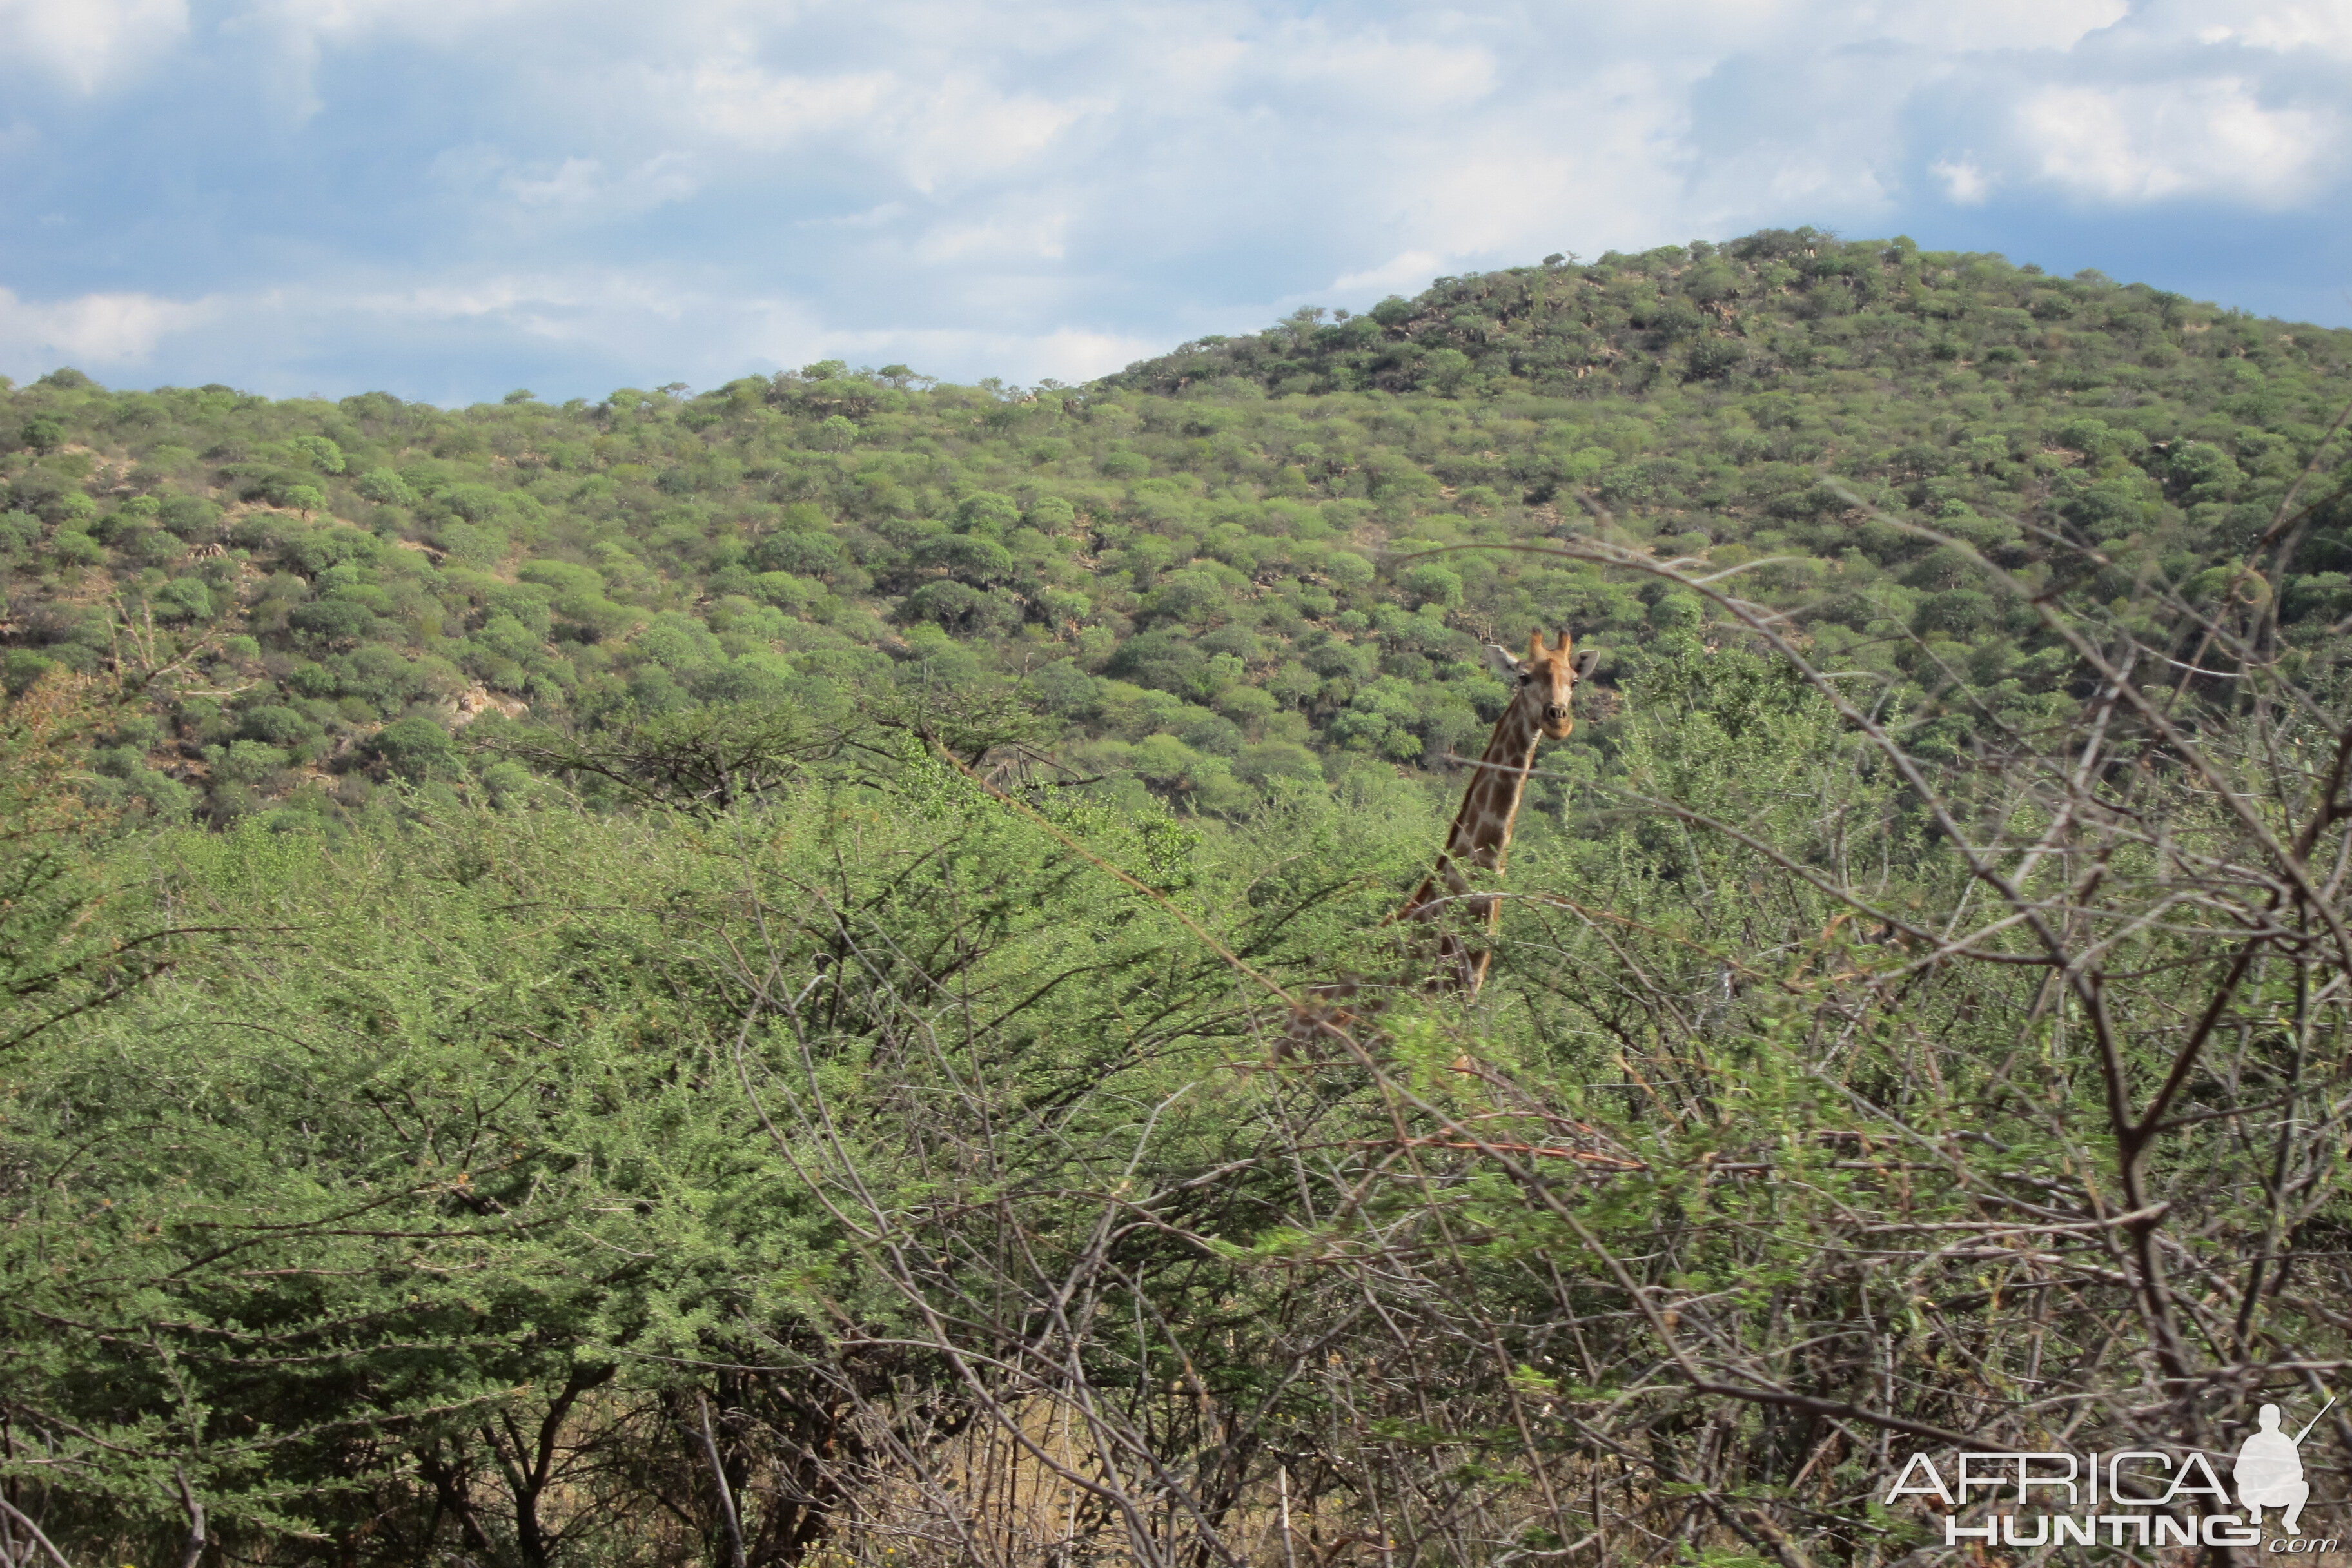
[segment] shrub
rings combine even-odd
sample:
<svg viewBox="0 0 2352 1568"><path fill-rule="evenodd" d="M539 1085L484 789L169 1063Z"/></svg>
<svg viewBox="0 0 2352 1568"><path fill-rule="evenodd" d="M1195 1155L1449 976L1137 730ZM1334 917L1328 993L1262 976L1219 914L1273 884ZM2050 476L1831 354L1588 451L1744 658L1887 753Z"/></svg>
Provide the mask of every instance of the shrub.
<svg viewBox="0 0 2352 1568"><path fill-rule="evenodd" d="M926 584L906 597L904 613L908 619L932 623L949 631L976 636L1000 630L1018 622L1021 611L1018 601L1001 592L984 591L957 580L948 579Z"/></svg>
<svg viewBox="0 0 2352 1568"><path fill-rule="evenodd" d="M1438 563L1423 563L1407 568L1399 577L1400 585L1413 596L1416 602L1451 608L1461 605L1464 595L1464 582L1457 573Z"/></svg>
<svg viewBox="0 0 2352 1568"><path fill-rule="evenodd" d="M346 472L347 461L340 444L323 435L298 435L290 439L288 445L308 455L320 472L331 475Z"/></svg>
<svg viewBox="0 0 2352 1568"><path fill-rule="evenodd" d="M1920 605L1914 622L1921 632L1940 632L1965 637L1981 630L1994 622L1997 612L1991 597L1973 589L1956 589L1934 595Z"/></svg>
<svg viewBox="0 0 2352 1568"><path fill-rule="evenodd" d="M276 747L254 740L238 740L226 746L213 760L213 775L226 782L252 786L260 784L287 766L288 759L285 752Z"/></svg>
<svg viewBox="0 0 2352 1568"><path fill-rule="evenodd" d="M383 505L415 506L420 499L418 493L399 473L384 468L375 468L362 475L355 487L364 499Z"/></svg>
<svg viewBox="0 0 2352 1568"><path fill-rule="evenodd" d="M58 666L56 660L30 649L16 648L0 655L0 682L11 697L20 696L40 677Z"/></svg>
<svg viewBox="0 0 2352 1568"><path fill-rule="evenodd" d="M917 565L943 570L960 581L979 588L1008 581L1017 570L1012 554L991 537L946 534L921 541L910 554Z"/></svg>
<svg viewBox="0 0 2352 1568"><path fill-rule="evenodd" d="M373 739L370 749L401 776L415 781L452 770L457 764L457 750L448 733L441 726L420 715L410 715L388 725Z"/></svg>
<svg viewBox="0 0 2352 1568"><path fill-rule="evenodd" d="M194 543L208 542L219 536L222 510L211 500L191 496L172 496L162 502L157 516L162 525L182 540Z"/></svg>
<svg viewBox="0 0 2352 1568"><path fill-rule="evenodd" d="M807 581L785 571L767 571L753 576L751 584L753 595L762 602L792 615L803 615L821 595L821 588Z"/></svg>
<svg viewBox="0 0 2352 1568"><path fill-rule="evenodd" d="M979 491L967 496L957 504L953 524L958 531L1001 539L1020 524L1022 517L1020 508L1011 498L995 492Z"/></svg>
<svg viewBox="0 0 2352 1568"><path fill-rule="evenodd" d="M755 545L751 553L752 563L764 571L776 571L831 582L848 563L838 542L825 533L782 532L769 535Z"/></svg>
<svg viewBox="0 0 2352 1568"><path fill-rule="evenodd" d="M241 717L238 732L242 737L280 746L292 745L317 735L317 727L297 710L281 704L266 704L247 710Z"/></svg>
<svg viewBox="0 0 2352 1568"><path fill-rule="evenodd" d="M355 643L368 639L374 634L378 620L365 606L341 599L328 599L298 605L289 614L289 625L319 641Z"/></svg>

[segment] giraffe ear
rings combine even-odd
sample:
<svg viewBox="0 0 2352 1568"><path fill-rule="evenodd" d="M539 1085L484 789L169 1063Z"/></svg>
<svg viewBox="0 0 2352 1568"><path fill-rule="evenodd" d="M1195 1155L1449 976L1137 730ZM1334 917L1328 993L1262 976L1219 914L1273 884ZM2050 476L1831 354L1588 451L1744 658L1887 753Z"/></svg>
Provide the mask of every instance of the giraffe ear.
<svg viewBox="0 0 2352 1568"><path fill-rule="evenodd" d="M1487 661L1496 673L1507 678L1517 676L1522 668L1520 662L1506 648L1496 644L1486 644L1485 649Z"/></svg>
<svg viewBox="0 0 2352 1568"><path fill-rule="evenodd" d="M1588 649L1576 659L1576 678L1580 682L1590 679L1600 659L1601 649L1596 647Z"/></svg>

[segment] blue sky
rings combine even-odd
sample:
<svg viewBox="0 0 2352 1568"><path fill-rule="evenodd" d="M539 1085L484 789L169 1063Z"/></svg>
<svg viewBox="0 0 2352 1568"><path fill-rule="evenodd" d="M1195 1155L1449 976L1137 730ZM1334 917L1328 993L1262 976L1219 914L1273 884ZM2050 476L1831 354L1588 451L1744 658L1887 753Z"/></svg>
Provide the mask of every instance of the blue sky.
<svg viewBox="0 0 2352 1568"><path fill-rule="evenodd" d="M383 390L445 404L489 399L525 385L553 400L680 381L697 387L830 356L962 379L1082 380L1204 332L1251 331L1305 303L1358 307L1448 273L1803 224L2113 274L2298 320L2352 321L2352 0L1488 0L1451 6L1223 0L0 0L0 372L21 381L68 362L116 386L225 382L277 396Z"/></svg>

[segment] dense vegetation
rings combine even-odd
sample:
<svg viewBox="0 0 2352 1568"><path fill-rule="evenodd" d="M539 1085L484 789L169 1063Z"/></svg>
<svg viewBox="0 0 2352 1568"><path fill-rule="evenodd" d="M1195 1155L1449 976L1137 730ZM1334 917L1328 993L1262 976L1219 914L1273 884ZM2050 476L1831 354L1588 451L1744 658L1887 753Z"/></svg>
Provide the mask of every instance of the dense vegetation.
<svg viewBox="0 0 2352 1568"><path fill-rule="evenodd" d="M1692 596L1553 558L1428 549L1602 532L1724 567L1769 557L1749 591L1792 612L1824 655L1913 689L1960 680L1995 710L2028 710L2061 679L2024 615L1936 545L1864 515L1858 499L2022 564L2037 519L2186 581L2250 546L2330 420L2352 333L2289 327L2095 278L2059 280L1993 258L1830 241L1802 231L1454 280L1333 323L1307 312L1256 338L1198 344L1086 389L929 386L901 366L858 374L832 362L685 398L677 388L551 408L528 396L453 412L377 395L273 403L217 387L110 395L67 371L0 398L9 689L49 667L117 670L148 695L113 734L100 765L149 813L225 823L271 805L334 815L394 773L517 796L530 781L494 751L448 745L452 729L515 716L583 733L701 703L786 701L825 721L891 686L1017 694L1058 727L1066 761L1198 811L1244 816L1282 784L1474 751L1501 697L1476 642L1568 621L1626 679L1651 634L1708 618ZM2319 519L2284 589L2290 638L2352 611L2352 549L2334 511Z"/></svg>
<svg viewBox="0 0 2352 1568"><path fill-rule="evenodd" d="M1878 1501L1912 1448L2227 1450L2268 1398L2306 1420L2352 1368L2345 1153L2352 1137L2352 693L2339 620L2352 612L2352 334L2263 321L2135 287L1803 232L1442 281L1420 300L1186 348L1087 388L952 387L828 363L696 396L624 391L599 405L271 403L223 389L108 394L68 371L6 394L7 703L0 722L0 1563L680 1564L1874 1564L1943 1542L1937 1514ZM1566 623L1603 658L1573 739L1543 753L1480 996L1424 992L1425 948L1381 922L1429 864L1459 772L1508 693L1476 645ZM2352 1417L2305 1447L2319 1508L2341 1495Z"/></svg>

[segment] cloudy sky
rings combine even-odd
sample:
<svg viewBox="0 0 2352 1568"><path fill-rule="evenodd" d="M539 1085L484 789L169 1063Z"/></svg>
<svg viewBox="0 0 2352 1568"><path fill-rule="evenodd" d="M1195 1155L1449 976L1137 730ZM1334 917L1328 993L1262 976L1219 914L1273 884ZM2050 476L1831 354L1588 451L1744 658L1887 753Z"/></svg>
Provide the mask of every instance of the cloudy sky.
<svg viewBox="0 0 2352 1568"><path fill-rule="evenodd" d="M2086 267L2290 318L2352 323L2352 0L1474 0L1450 6L1289 0L0 0L0 372L22 380L68 362L115 385L227 384L278 395L367 391L458 404L527 386L553 400L677 381L698 386L828 356L970 379L1079 381L1203 332L1250 331L1304 303L1359 306L1453 272L1810 223L1856 237L1907 233L1929 248L1991 249L2065 273Z"/></svg>

